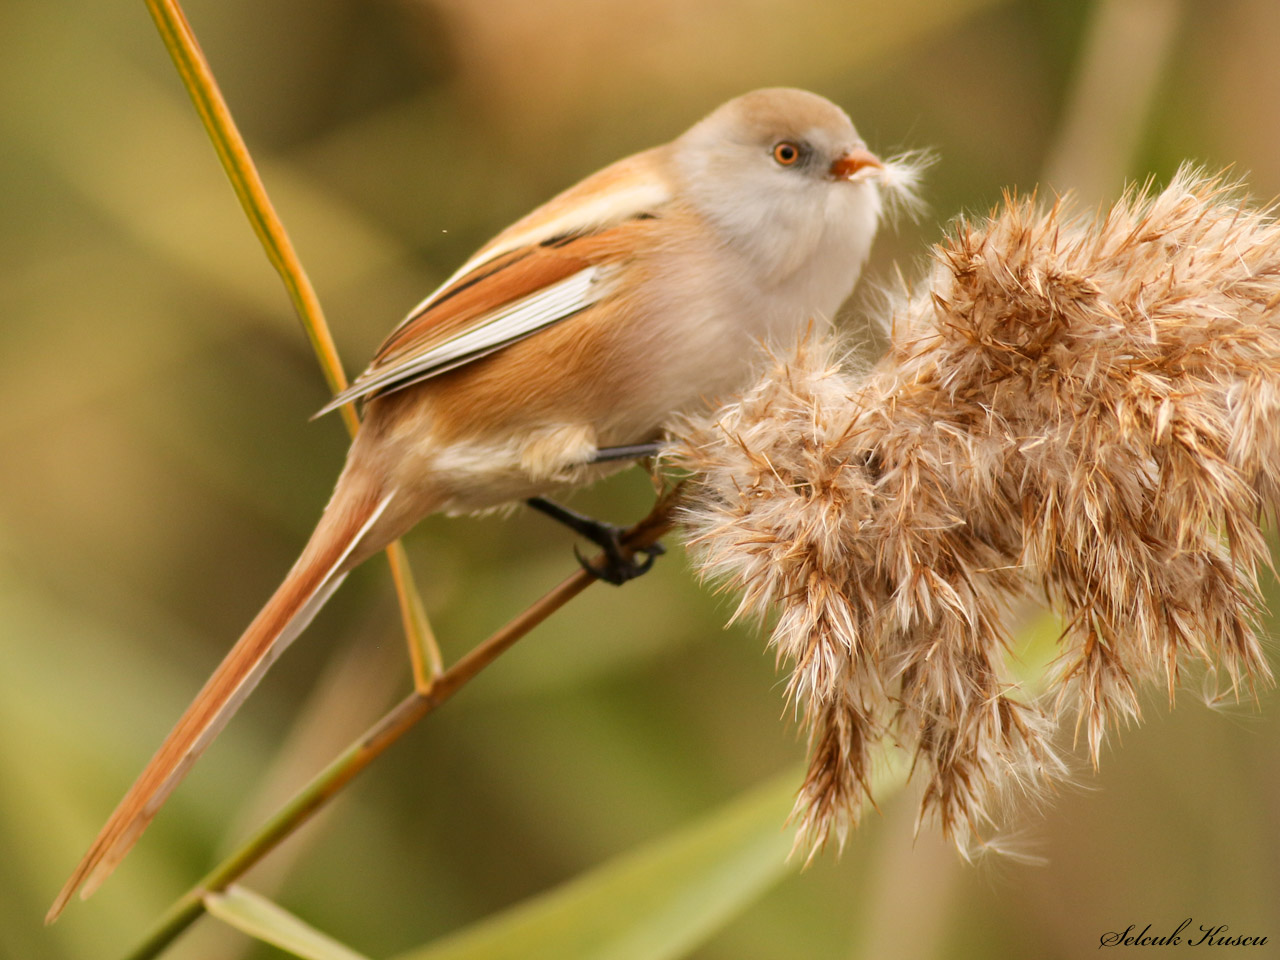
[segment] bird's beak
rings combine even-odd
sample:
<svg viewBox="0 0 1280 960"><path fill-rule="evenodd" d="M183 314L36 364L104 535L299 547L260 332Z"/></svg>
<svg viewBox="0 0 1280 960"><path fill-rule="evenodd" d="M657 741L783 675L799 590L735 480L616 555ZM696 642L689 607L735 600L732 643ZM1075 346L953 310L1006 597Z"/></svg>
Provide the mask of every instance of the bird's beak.
<svg viewBox="0 0 1280 960"><path fill-rule="evenodd" d="M879 170L883 169L883 163L873 154L864 148L859 148L848 152L833 162L829 172L832 178L838 180L851 180L860 172L868 169Z"/></svg>

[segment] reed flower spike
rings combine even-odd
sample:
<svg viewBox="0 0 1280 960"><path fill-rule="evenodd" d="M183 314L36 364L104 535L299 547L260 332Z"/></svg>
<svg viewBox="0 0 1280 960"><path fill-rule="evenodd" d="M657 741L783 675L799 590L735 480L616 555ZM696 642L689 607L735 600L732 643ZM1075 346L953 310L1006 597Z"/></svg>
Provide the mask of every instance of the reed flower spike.
<svg viewBox="0 0 1280 960"><path fill-rule="evenodd" d="M1139 716L1139 685L1159 681L1172 696L1189 664L1200 663L1222 695L1237 696L1271 677L1256 634L1259 573L1271 563L1259 522L1280 503L1280 225L1223 178L1183 168L1164 191L1135 188L1105 213L1090 217L1010 196L981 223L961 220L934 250L928 279L889 308L890 353L870 371L852 370L834 336L811 337L737 401L684 427L672 456L697 475L684 520L702 572L740 592L739 613L769 618L778 658L790 665L789 693L809 732L810 766L796 803L799 844L814 851L832 839L842 845L865 802L872 760L886 739L908 749L925 781L921 809L961 843L981 842L1007 801L1037 795L1065 771L1053 737L1063 715L1073 715L1096 765L1106 730ZM1005 610L1027 594L1048 601L1066 625L1047 692L1032 698L1009 679Z"/></svg>

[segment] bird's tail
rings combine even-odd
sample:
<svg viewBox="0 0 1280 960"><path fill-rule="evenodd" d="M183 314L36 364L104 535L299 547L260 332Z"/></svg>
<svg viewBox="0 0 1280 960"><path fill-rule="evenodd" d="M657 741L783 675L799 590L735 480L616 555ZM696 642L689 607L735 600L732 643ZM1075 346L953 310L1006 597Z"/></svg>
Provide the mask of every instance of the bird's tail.
<svg viewBox="0 0 1280 960"><path fill-rule="evenodd" d="M62 889L46 917L47 924L57 918L75 891L83 886L81 897L86 899L106 879L131 848L167 798L250 693L270 665L307 624L342 581L349 569L377 548L362 542L391 502L391 494L352 489L360 486L348 472L340 483L317 528L295 565L197 695L136 781L122 799Z"/></svg>

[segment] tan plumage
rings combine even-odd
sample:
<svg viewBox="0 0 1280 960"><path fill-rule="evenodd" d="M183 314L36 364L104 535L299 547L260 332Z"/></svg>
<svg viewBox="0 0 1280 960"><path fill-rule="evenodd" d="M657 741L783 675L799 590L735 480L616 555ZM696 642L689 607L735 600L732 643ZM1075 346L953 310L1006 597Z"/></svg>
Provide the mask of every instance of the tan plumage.
<svg viewBox="0 0 1280 960"><path fill-rule="evenodd" d="M81 883L89 894L120 861L170 792L275 658L348 571L431 513L481 510L585 482L619 466L590 463L599 448L655 440L675 414L699 406L740 386L749 374L756 340L788 339L807 322L832 316L856 282L881 214L880 162L867 152L845 113L815 94L781 89L751 93L721 107L674 142L614 163L566 191L498 235L394 329L365 372L325 410L357 398L367 398L366 415L328 507L300 560L206 685L109 820L49 912L54 919Z"/></svg>

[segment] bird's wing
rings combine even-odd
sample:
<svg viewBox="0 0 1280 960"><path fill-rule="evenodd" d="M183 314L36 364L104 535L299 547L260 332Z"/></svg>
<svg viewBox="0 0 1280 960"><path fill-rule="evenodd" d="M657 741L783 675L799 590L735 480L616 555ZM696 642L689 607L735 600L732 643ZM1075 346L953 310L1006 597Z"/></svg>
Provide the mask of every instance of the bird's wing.
<svg viewBox="0 0 1280 960"><path fill-rule="evenodd" d="M408 315L382 344L366 371L318 412L317 417L356 399L396 390L478 359L590 307L609 294L613 276L672 198L656 164L643 162L643 154L606 168L544 205L496 237Z"/></svg>

